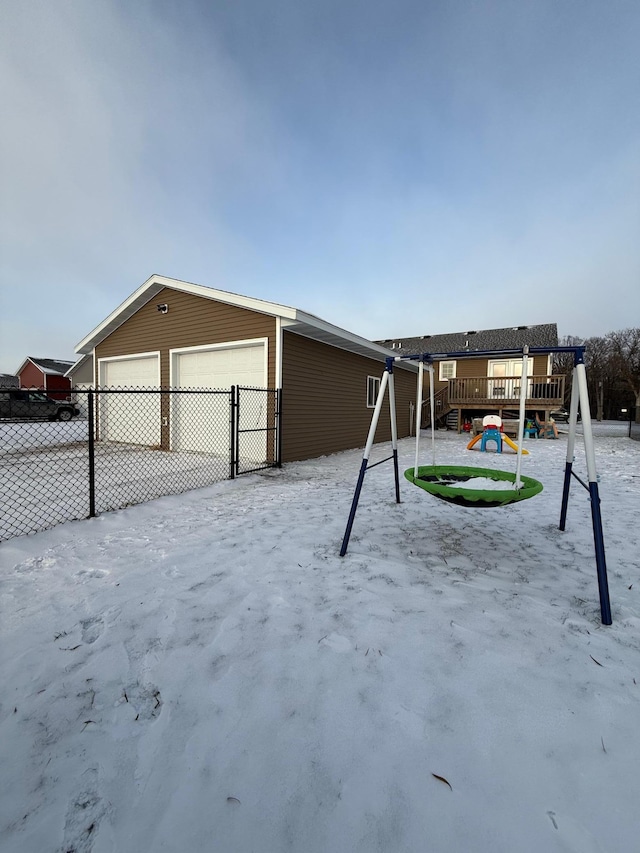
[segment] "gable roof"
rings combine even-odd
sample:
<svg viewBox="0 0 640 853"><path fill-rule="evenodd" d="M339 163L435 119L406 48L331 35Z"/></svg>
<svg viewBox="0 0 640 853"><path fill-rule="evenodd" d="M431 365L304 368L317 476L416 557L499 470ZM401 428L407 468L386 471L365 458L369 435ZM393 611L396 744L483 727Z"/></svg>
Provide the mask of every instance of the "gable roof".
<svg viewBox="0 0 640 853"><path fill-rule="evenodd" d="M54 359L47 359L32 357L27 357L17 371L18 375L22 371L28 362L32 362L37 367L45 374L52 375L57 375L64 376L68 369L73 365L73 361L66 361Z"/></svg>
<svg viewBox="0 0 640 853"><path fill-rule="evenodd" d="M95 347L165 288L169 288L185 293L239 307L267 315L280 318L283 328L295 333L338 348L381 361L390 355L385 347L333 325L316 316L292 307L158 275L153 275L91 332L77 344L75 351L83 356L91 352ZM401 365L412 370L416 369L414 365Z"/></svg>
<svg viewBox="0 0 640 853"><path fill-rule="evenodd" d="M73 377L87 362L91 360L92 354L88 353L81 356L77 361L72 363L65 373L65 377L69 378Z"/></svg>
<svg viewBox="0 0 640 853"><path fill-rule="evenodd" d="M403 355L427 352L435 353L512 350L521 349L526 345L533 347L558 347L557 324L551 323L537 325L510 327L486 330L474 330L444 334L388 339L376 342Z"/></svg>
<svg viewBox="0 0 640 853"><path fill-rule="evenodd" d="M5 388L19 387L19 378L17 375L1 373L0 376L0 387Z"/></svg>

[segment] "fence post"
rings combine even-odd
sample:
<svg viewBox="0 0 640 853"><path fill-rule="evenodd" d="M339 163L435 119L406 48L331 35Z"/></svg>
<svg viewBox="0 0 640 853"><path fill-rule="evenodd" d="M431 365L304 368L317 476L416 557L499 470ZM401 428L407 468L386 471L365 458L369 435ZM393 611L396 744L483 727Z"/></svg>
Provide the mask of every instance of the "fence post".
<svg viewBox="0 0 640 853"><path fill-rule="evenodd" d="M95 505L95 433L94 403L95 397L93 391L89 390L87 395L88 417L88 442L89 464L89 517L92 518L96 516Z"/></svg>
<svg viewBox="0 0 640 853"><path fill-rule="evenodd" d="M276 468L282 468L282 387L276 390L276 402L277 406L276 421Z"/></svg>
<svg viewBox="0 0 640 853"><path fill-rule="evenodd" d="M237 386L233 385L231 386L230 403L230 448L229 452L230 460L230 479L234 479L236 471L236 410L237 404L236 400L237 390Z"/></svg>

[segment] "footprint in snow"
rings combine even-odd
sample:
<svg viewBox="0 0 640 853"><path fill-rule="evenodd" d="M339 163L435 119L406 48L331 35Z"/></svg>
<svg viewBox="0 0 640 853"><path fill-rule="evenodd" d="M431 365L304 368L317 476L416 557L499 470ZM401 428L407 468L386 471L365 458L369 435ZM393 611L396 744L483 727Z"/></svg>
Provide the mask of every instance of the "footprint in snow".
<svg viewBox="0 0 640 853"><path fill-rule="evenodd" d="M135 721L149 721L158 718L162 710L163 703L159 689L154 684L142 684L136 682L126 686L123 691L122 697L118 704L122 706L124 704L130 706L133 713Z"/></svg>
<svg viewBox="0 0 640 853"><path fill-rule="evenodd" d="M81 621L82 635L82 641L87 644L92 644L100 637L104 630L104 621L100 615Z"/></svg>
<svg viewBox="0 0 640 853"><path fill-rule="evenodd" d="M81 776L81 786L76 794L69 803L65 820L63 844L59 849L59 853L91 853L97 838L99 826L107 811L107 806L98 794L98 769L90 768Z"/></svg>
<svg viewBox="0 0 640 853"><path fill-rule="evenodd" d="M571 816L559 814L553 811L546 811L552 825L555 836L561 843L564 849L570 853L604 853L603 849L590 832Z"/></svg>

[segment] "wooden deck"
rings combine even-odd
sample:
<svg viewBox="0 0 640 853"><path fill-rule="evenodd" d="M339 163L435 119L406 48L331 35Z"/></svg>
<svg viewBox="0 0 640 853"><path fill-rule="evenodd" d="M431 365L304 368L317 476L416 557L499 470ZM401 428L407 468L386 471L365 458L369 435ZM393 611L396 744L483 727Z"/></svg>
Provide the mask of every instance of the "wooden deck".
<svg viewBox="0 0 640 853"><path fill-rule="evenodd" d="M448 381L447 400L448 408L513 408L519 406L521 387L521 377L484 377L453 379ZM538 375L527 377L527 390L526 405L527 409L549 410L560 406L564 403L565 380L564 375Z"/></svg>

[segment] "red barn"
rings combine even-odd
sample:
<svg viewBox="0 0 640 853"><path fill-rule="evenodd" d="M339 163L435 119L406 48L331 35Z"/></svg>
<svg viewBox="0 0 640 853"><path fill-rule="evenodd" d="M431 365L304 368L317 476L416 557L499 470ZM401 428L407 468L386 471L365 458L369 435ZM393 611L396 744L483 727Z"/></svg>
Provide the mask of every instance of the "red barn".
<svg viewBox="0 0 640 853"><path fill-rule="evenodd" d="M66 372L73 366L73 362L50 359L28 357L17 371L20 388L41 390L54 399L69 399L71 384L70 379L65 376Z"/></svg>

